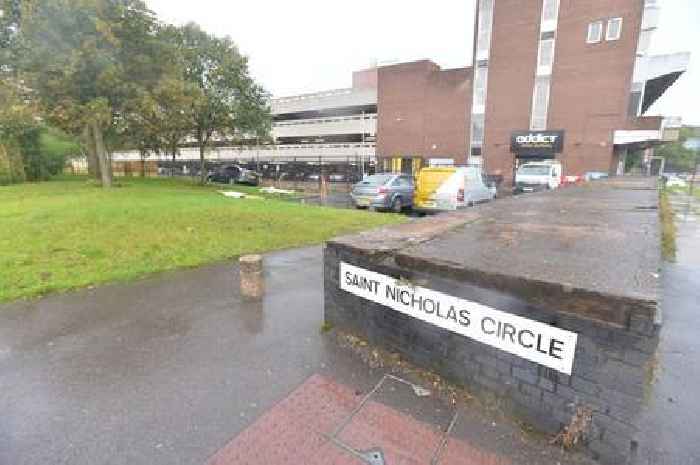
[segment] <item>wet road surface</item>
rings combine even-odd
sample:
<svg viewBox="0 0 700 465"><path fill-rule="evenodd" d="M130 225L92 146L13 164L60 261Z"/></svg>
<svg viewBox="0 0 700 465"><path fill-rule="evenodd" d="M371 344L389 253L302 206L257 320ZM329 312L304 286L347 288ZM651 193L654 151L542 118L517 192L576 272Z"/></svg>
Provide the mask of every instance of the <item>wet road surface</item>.
<svg viewBox="0 0 700 465"><path fill-rule="evenodd" d="M258 458L265 451L277 458L257 463L303 463L302 457L315 457L318 463L358 463L350 450L363 453L377 448L388 457L401 457L389 465L415 463L466 464L529 463L548 464L581 462L563 457L558 449L546 446L546 439L524 434L512 421L479 405L446 406L429 396L420 396L400 382L384 380L384 372L368 368L353 352L340 348L332 334L322 334L322 259L320 247L274 253L265 257L267 294L261 302L243 301L238 294L237 269L231 262L165 274L128 284L119 284L0 306L0 465L58 464L206 464L228 465ZM416 431L415 440L406 442L404 431ZM313 453L314 441L320 437L322 448ZM245 457L236 454L246 442ZM417 456L416 443L425 445Z"/></svg>
<svg viewBox="0 0 700 465"><path fill-rule="evenodd" d="M0 465L51 464L203 464L286 463L353 464L371 463L372 456L357 456L379 451L387 464L554 464L587 463L583 458L562 454L544 439L524 433L506 417L475 404L448 406L377 369L372 370L320 330L322 319L321 248L309 248L270 254L265 259L267 294L260 303L240 299L236 267L231 262L160 275L134 283L113 285L32 301L0 306ZM684 209L683 196L672 199L678 212L678 262L664 266L664 316L657 378L639 423L642 431L637 464L692 465L700 463L700 407L695 398L700 379L699 320L700 284L700 206L697 202Z"/></svg>
<svg viewBox="0 0 700 465"><path fill-rule="evenodd" d="M688 196L676 194L670 198L676 214L677 238L677 252L676 263L665 263L663 278L663 323L658 354L658 364L655 382L650 392L648 403L638 423L642 431L640 443L648 445L640 449L636 463L640 465L700 465L700 403L697 395L700 384L700 203L697 198L691 200Z"/></svg>

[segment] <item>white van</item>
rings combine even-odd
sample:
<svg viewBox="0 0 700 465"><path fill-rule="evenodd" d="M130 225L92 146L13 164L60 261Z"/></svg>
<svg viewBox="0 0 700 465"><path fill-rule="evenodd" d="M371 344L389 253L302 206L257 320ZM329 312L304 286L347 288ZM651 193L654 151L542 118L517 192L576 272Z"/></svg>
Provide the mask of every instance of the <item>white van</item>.
<svg viewBox="0 0 700 465"><path fill-rule="evenodd" d="M496 189L488 185L486 178L480 167L429 167L421 170L417 177L414 199L414 209L422 211L448 211L463 208L482 202L493 200L496 196Z"/></svg>
<svg viewBox="0 0 700 465"><path fill-rule="evenodd" d="M562 178L562 166L560 162L552 161L540 161L538 162L529 162L519 166L516 173L514 191L516 193L525 193L558 188L561 184Z"/></svg>

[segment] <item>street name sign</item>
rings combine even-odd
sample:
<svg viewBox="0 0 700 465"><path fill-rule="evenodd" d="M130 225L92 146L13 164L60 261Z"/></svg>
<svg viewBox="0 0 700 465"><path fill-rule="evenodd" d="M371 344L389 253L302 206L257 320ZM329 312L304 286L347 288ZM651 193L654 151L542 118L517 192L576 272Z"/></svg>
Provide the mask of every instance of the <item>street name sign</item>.
<svg viewBox="0 0 700 465"><path fill-rule="evenodd" d="M537 321L492 308L482 304L410 284L400 280L346 263L340 262L340 289L368 300L388 307L407 315L566 374L571 376L578 334Z"/></svg>

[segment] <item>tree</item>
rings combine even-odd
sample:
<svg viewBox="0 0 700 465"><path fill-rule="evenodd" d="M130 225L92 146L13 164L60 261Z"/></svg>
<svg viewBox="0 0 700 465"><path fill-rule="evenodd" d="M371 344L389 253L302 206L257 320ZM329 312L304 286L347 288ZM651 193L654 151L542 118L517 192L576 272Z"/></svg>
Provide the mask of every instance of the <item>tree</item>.
<svg viewBox="0 0 700 465"><path fill-rule="evenodd" d="M18 28L18 38L13 46L18 52L14 53L16 69L25 77L44 109L47 118L65 130L83 137L89 157L97 160L99 175L104 188L111 187L111 162L105 138L117 135L124 123L123 114L127 104L138 92L139 88L147 88L160 78L164 60L155 59L154 49L158 49L157 24L154 16L141 0L44 0L23 11Z"/></svg>
<svg viewBox="0 0 700 465"><path fill-rule="evenodd" d="M192 134L192 122L194 118L194 110L199 104L202 94L199 88L191 83L174 78L166 77L159 82L151 92L142 91L137 98L133 99L126 115L126 136L129 144L138 148L143 162L149 152L170 154L174 160L182 143Z"/></svg>
<svg viewBox="0 0 700 465"><path fill-rule="evenodd" d="M663 145L655 149L655 155L666 158L666 171L692 172L695 168L696 158L695 152L685 146L686 141L693 136L693 128L683 127L680 131L679 141L669 144Z"/></svg>
<svg viewBox="0 0 700 465"><path fill-rule="evenodd" d="M0 184L16 183L24 181L26 176L22 154L22 144L27 145L30 150L34 141L39 135L40 124L37 114L36 107L26 100L23 96L23 86L17 81L6 76L4 80L0 80Z"/></svg>
<svg viewBox="0 0 700 465"><path fill-rule="evenodd" d="M217 38L207 33L194 24L188 24L180 29L175 36L178 40L179 50L183 59L183 80L193 84L201 91L201 96L194 101L192 116L192 124L200 155L200 175L202 184L206 181L205 152L213 137L240 137L245 134L263 137L269 133L271 123L270 112L265 92L250 76L246 57L242 56L230 38Z"/></svg>

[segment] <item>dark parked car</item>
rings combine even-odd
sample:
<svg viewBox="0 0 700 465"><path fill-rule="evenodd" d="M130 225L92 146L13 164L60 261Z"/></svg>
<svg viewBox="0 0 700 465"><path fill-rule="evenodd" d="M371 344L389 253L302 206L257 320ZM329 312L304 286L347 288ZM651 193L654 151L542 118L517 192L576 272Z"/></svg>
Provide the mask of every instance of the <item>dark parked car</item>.
<svg viewBox="0 0 700 465"><path fill-rule="evenodd" d="M251 170L242 167L238 165L224 165L209 173L208 178L208 182L213 182L231 184L241 184L258 185L260 178L259 174Z"/></svg>

